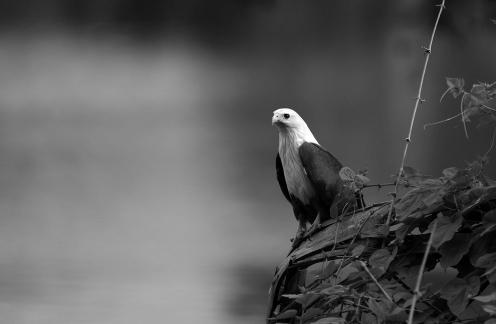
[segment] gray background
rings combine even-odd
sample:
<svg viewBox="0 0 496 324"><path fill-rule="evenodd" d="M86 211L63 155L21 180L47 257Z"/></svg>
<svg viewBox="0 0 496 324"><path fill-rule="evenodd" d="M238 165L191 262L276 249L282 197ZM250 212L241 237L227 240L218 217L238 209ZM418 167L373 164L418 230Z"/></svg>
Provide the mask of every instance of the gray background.
<svg viewBox="0 0 496 324"><path fill-rule="evenodd" d="M0 6L0 322L13 324L36 323L255 323L263 321L268 288L273 270L286 253L297 225L275 179L274 161L278 136L270 121L274 108L292 107L304 117L319 141L347 165L355 169L368 168L372 182L390 182L399 165L423 60L422 46L427 44L436 13L435 1L147 1L1 1ZM438 31L425 84L426 103L420 108L407 163L435 176L448 166L460 166L488 150L492 128L469 126L471 138L466 140L459 120L424 131L421 125L458 113L458 102L448 97L441 105L438 100L445 87L445 76L463 76L468 83L496 80L496 46L495 3L482 1L450 1ZM367 191L368 202L387 200L388 189ZM487 168L495 176L493 162Z"/></svg>

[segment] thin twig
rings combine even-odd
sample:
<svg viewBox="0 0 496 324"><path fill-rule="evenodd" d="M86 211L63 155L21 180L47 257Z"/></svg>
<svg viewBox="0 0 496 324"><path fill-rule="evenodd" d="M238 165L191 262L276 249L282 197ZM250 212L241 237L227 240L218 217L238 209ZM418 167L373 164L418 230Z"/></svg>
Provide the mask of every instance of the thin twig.
<svg viewBox="0 0 496 324"><path fill-rule="evenodd" d="M496 112L496 109L495 109L484 104L480 105L484 108L491 110Z"/></svg>
<svg viewBox="0 0 496 324"><path fill-rule="evenodd" d="M464 100L468 94L469 93L465 92L464 93L461 99L460 104L460 111L462 123L463 125L466 138L470 137L468 135L468 133L466 123L466 121L463 114L464 114L463 105Z"/></svg>
<svg viewBox="0 0 496 324"><path fill-rule="evenodd" d="M426 263L429 253L433 240L434 235L437 227L437 218L433 223L433 224L429 238L419 271L414 291L412 298L412 302L411 306L408 320L408 324L413 324L413 318L415 310L415 307L417 300L421 293L420 291L420 287Z"/></svg>
<svg viewBox="0 0 496 324"><path fill-rule="evenodd" d="M370 271L365 263L366 262L364 262L360 260L359 262L364 269L381 291L390 302L393 303L393 301L391 297L382 286L375 277Z"/></svg>
<svg viewBox="0 0 496 324"><path fill-rule="evenodd" d="M395 184L394 194L392 195L391 204L386 223L388 227L389 226L391 219L392 214L398 191L398 187L399 181L402 175L406 160L409 145L412 139L412 132L415 119L418 108L420 103L424 101L421 96L422 92L423 85L425 77L430 55L432 51L432 47L435 35L437 28L442 12L445 8L445 1L447 0L442 0L442 2L439 6L439 10L431 35L428 47L424 49L425 55L425 59L420 80L417 96L416 98L412 116L411 118L408 136L405 140L405 145L404 149L401 163Z"/></svg>
<svg viewBox="0 0 496 324"><path fill-rule="evenodd" d="M487 157L493 148L495 143L496 131L496 126L493 131L491 143L489 148L485 154L483 155Z"/></svg>
<svg viewBox="0 0 496 324"><path fill-rule="evenodd" d="M379 189L383 188L381 187L394 186L395 184L393 181L392 183L378 184L363 185L363 189L373 187L377 187Z"/></svg>
<svg viewBox="0 0 496 324"><path fill-rule="evenodd" d="M447 118L446 119L431 123L424 124L424 130L428 127L429 127L441 124L447 122L456 118L457 118L463 114L461 113L459 113L451 117Z"/></svg>

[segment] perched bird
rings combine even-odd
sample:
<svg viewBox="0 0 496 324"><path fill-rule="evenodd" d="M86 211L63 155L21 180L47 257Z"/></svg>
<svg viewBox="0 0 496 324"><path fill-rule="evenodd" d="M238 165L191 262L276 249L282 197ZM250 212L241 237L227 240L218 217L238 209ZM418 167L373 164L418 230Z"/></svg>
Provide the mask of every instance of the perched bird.
<svg viewBox="0 0 496 324"><path fill-rule="evenodd" d="M356 206L357 202L353 192L345 188L339 175L342 165L333 155L321 147L305 122L293 109L282 108L273 111L272 124L277 127L279 135L279 143L276 164L277 178L283 194L292 205L294 214L299 223L297 233L293 245L297 244L305 235L307 222L312 224L309 233L319 228L321 222L337 216L348 206Z"/></svg>

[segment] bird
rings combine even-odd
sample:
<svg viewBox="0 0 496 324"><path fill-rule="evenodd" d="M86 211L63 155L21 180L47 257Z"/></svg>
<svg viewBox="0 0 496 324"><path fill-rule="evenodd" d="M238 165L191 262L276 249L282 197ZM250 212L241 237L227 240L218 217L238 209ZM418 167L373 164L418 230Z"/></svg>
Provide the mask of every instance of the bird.
<svg viewBox="0 0 496 324"><path fill-rule="evenodd" d="M348 206L357 206L358 202L352 190L345 188L343 180L339 177L339 172L343 167L340 161L320 145L305 122L296 111L288 108L281 108L273 111L272 124L277 128L279 136L278 152L276 158L276 174L282 193L292 206L294 215L298 222L298 229L292 245L297 245L304 237L319 229L321 223L332 218L336 218ZM308 232L306 227L308 223L312 224Z"/></svg>

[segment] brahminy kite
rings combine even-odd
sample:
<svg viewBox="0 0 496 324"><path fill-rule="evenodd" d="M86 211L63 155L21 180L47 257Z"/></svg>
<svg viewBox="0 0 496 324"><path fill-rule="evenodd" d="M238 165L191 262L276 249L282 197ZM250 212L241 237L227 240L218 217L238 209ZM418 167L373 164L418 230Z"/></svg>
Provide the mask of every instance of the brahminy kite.
<svg viewBox="0 0 496 324"><path fill-rule="evenodd" d="M309 233L317 230L322 222L339 215L348 206L352 208L358 204L353 192L345 187L339 175L342 165L335 157L320 145L303 119L293 109L282 108L273 111L272 124L277 127L279 135L279 143L276 164L277 178L281 189L285 197L292 205L294 214L299 224L297 233L293 244L297 244L302 239L306 232L306 223L312 223Z"/></svg>

